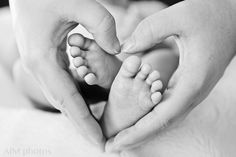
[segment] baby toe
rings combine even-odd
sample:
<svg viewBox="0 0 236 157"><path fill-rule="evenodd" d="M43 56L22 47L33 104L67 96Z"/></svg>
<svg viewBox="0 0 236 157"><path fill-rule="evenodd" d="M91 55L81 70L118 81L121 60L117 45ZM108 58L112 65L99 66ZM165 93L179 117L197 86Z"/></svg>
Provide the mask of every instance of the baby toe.
<svg viewBox="0 0 236 157"><path fill-rule="evenodd" d="M86 77L85 76L88 72L88 68L85 66L79 66L81 67L77 68L77 72L80 77L82 78Z"/></svg>
<svg viewBox="0 0 236 157"><path fill-rule="evenodd" d="M144 64L141 68L141 69L136 76L136 78L142 79L142 80L146 79L149 74L150 73L152 69L150 65L148 64Z"/></svg>
<svg viewBox="0 0 236 157"><path fill-rule="evenodd" d="M68 39L68 43L70 46L74 46L81 47L84 45L85 39L83 36L84 35L78 34L74 34L70 35Z"/></svg>
<svg viewBox="0 0 236 157"><path fill-rule="evenodd" d="M146 83L150 85L155 81L159 79L160 77L160 76L159 72L155 70L156 71L154 71L150 74L146 80Z"/></svg>
<svg viewBox="0 0 236 157"><path fill-rule="evenodd" d="M81 51L79 47L74 46L70 48L70 53L72 57L77 57L81 55Z"/></svg>
<svg viewBox="0 0 236 157"><path fill-rule="evenodd" d="M79 66L85 65L85 60L81 57L77 57L73 59L73 63L76 68L81 67Z"/></svg>
<svg viewBox="0 0 236 157"><path fill-rule="evenodd" d="M141 64L141 59L136 56L131 56L126 59L124 61L120 69L119 74L120 76L120 74L125 77L133 77L137 74Z"/></svg>
<svg viewBox="0 0 236 157"><path fill-rule="evenodd" d="M78 34L73 34L69 37L68 42L70 46L75 46L79 47L84 50L88 50L89 49L94 45L96 45L94 41L95 40L92 40L83 36L83 35L76 33Z"/></svg>
<svg viewBox="0 0 236 157"><path fill-rule="evenodd" d="M84 79L87 84L92 85L96 84L97 79L95 75L96 74L90 73L86 75Z"/></svg>
<svg viewBox="0 0 236 157"><path fill-rule="evenodd" d="M154 81L151 86L151 92L153 93L157 91L160 91L163 87L163 83L159 80L155 81Z"/></svg>
<svg viewBox="0 0 236 157"><path fill-rule="evenodd" d="M158 104L161 100L162 96L160 92L156 92L151 95L151 99L153 103L154 104Z"/></svg>

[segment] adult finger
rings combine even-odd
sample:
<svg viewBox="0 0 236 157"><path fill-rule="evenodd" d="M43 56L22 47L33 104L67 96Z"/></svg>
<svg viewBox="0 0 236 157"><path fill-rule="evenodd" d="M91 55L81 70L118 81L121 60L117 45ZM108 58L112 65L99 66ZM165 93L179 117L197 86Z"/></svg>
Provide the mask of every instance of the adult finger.
<svg viewBox="0 0 236 157"><path fill-rule="evenodd" d="M107 142L106 147L106 151L119 151L132 148L145 142L165 129L175 126L181 120L198 104L205 98L221 76L217 71L216 65L215 63L219 61L208 62L212 59L211 55L203 55L207 52L202 53L198 53L191 51L192 53L185 54L181 59L182 61L176 72L173 76L170 81L167 89L163 95L163 100L148 114L140 120L133 126L127 129L122 131L115 137ZM216 77L215 73L218 73L217 77Z"/></svg>
<svg viewBox="0 0 236 157"><path fill-rule="evenodd" d="M184 13L185 3L181 2L177 4L167 8L152 15L144 19L137 27L133 34L123 43L122 47L122 51L128 53L134 53L148 49L161 42L166 38L170 36L175 35L177 36L181 34L182 27L184 22L183 21L181 15L185 14Z"/></svg>
<svg viewBox="0 0 236 157"><path fill-rule="evenodd" d="M125 130L120 132L117 136L107 142L106 147L106 151L110 152L111 151L120 151L133 148L145 142L157 134L160 134L161 131L172 123L173 123L174 118L176 121L176 115L180 115L182 110L186 109L186 107L185 106L181 108L179 107L185 102L175 102L179 99L174 99L175 96L170 94L178 91L175 90L171 91L170 90L164 94L164 98L162 102L152 111L144 117L133 126ZM190 96L191 98L194 96L188 95L186 97L186 90L185 92L177 93L180 94L185 94L186 98L184 101L186 101Z"/></svg>
<svg viewBox="0 0 236 157"><path fill-rule="evenodd" d="M44 94L52 105L58 109L68 117L75 125L79 131L83 136L88 138L92 143L102 148L104 145L104 140L103 135L101 129L99 125L93 117L90 112L86 104L76 87L71 76L63 65L59 65L54 59L54 57L50 59L50 57L45 58L47 57L39 58L33 60L35 61L28 61L27 66L30 70L30 71L35 77L39 82Z"/></svg>
<svg viewBox="0 0 236 157"><path fill-rule="evenodd" d="M73 21L75 21L83 25L94 37L97 43L106 51L111 54L116 54L120 52L120 44L116 34L116 26L115 21L113 17L102 5L97 2L93 0L86 0L86 4L85 1L77 0L79 2L76 2L72 9L68 9L65 11L69 14Z"/></svg>

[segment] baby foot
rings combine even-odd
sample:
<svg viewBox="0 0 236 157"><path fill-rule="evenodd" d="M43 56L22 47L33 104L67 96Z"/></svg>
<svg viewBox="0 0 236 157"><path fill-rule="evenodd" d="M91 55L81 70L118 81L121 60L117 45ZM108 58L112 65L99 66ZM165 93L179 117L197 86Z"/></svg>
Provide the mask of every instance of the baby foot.
<svg viewBox="0 0 236 157"><path fill-rule="evenodd" d="M97 43L93 40L84 37L80 34L74 34L69 37L68 43L71 46L70 53L73 58L73 65L77 68L77 72L80 77L85 80L86 83L90 85L98 85L106 89L110 89L112 83L115 77L119 70L122 63L121 62L118 58L107 53L97 45Z"/></svg>
<svg viewBox="0 0 236 157"><path fill-rule="evenodd" d="M134 124L138 120L146 114L156 105L160 102L162 96L160 92L163 83L159 80L160 76L158 71L152 71L152 68L147 64L141 65L141 60L136 56L131 56L124 61L113 83L111 88L108 102L105 108L103 116L101 122L105 136L110 137L114 135L121 130L130 126Z"/></svg>

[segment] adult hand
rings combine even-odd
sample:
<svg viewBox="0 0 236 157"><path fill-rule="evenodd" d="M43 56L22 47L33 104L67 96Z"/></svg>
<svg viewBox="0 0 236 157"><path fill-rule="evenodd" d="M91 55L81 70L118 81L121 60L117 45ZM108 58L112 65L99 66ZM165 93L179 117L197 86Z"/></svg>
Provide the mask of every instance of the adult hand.
<svg viewBox="0 0 236 157"><path fill-rule="evenodd" d="M152 111L140 120L133 126L122 131L112 139L108 140L106 147L107 151L120 151L134 147L139 145L165 129L176 125L181 120L197 105L206 97L224 73L225 69L235 54L236 46L236 2L232 0L210 0L206 1L202 0L187 0L179 3L150 16L142 21L128 40L123 45L123 51L129 53L134 53L148 49L170 36L174 36L178 45L180 54L179 67L172 77L164 94L162 102L155 107Z"/></svg>
<svg viewBox="0 0 236 157"><path fill-rule="evenodd" d="M123 20L119 27L118 23L117 22L118 28L118 32L119 38L121 42L128 38L133 32L139 23L145 18L167 7L166 5L158 1L137 1L139 2L133 1L135 2L130 2L125 15L123 18Z"/></svg>
<svg viewBox="0 0 236 157"><path fill-rule="evenodd" d="M92 33L97 43L105 50L111 54L116 53L120 51L120 45L116 35L115 23L113 18L106 9L94 0L14 0L10 0L10 3L18 46L24 64L26 68L38 81L45 95L51 104L69 117L75 124L82 134L87 136L95 144L102 146L104 143L103 135L99 125L90 113L89 109L78 91L69 72L68 67L69 65L66 53L66 37L69 31L70 31L79 23L86 27L89 32Z"/></svg>

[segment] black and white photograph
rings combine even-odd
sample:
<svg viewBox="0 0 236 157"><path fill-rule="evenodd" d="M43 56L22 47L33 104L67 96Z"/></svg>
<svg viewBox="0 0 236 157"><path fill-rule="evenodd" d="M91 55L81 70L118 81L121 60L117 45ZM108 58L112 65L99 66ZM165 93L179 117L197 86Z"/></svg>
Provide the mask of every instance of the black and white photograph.
<svg viewBox="0 0 236 157"><path fill-rule="evenodd" d="M236 0L0 0L0 157L236 157L236 91L236 56Z"/></svg>

